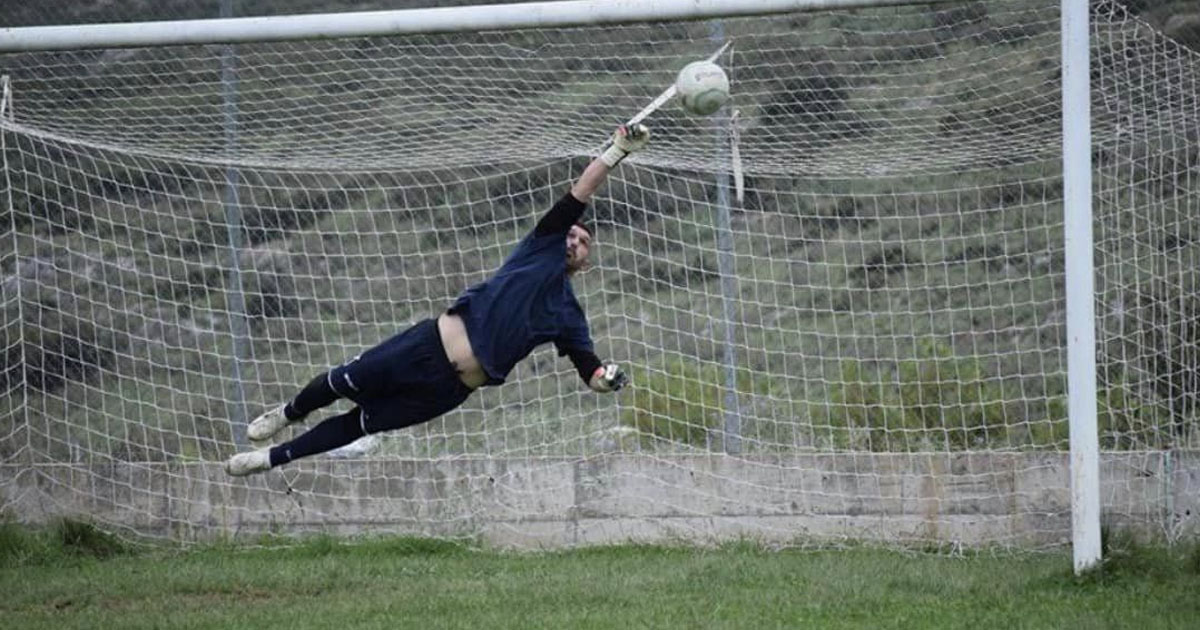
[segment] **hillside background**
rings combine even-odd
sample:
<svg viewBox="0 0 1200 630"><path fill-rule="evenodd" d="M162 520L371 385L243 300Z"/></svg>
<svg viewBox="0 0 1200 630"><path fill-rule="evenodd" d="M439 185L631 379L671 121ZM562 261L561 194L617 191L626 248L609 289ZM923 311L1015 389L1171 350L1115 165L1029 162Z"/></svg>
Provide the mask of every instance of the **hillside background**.
<svg viewBox="0 0 1200 630"><path fill-rule="evenodd" d="M238 47L239 127L235 149L226 140L220 87L221 47L0 55L0 72L12 76L15 129L5 128L6 174L0 255L3 289L0 455L9 458L153 460L226 457L239 440L236 420L283 398L316 373L443 307L463 288L483 279L586 163L613 124L651 98L680 64L715 49L714 24L685 24L544 33L529 32ZM1056 3L1013 1L726 21L720 28L737 43L734 62L748 193L721 230L717 165L726 158L713 123L666 109L654 118L656 145L615 177L595 205L598 268L576 281L602 355L629 361L637 385L618 400L586 395L565 360L541 350L512 374L513 385L481 392L461 412L391 439L382 447L401 454L587 455L611 449L720 449L731 412L741 420L742 449L763 450L1065 449L1064 350ZM1096 8L1113 20L1094 63L1102 431L1106 449L1167 448L1195 437L1200 331L1193 218L1200 209L1196 74L1200 73L1200 12L1193 2L1146 0ZM0 6L0 23L10 26L214 17L218 2L64 2ZM238 2L238 16L430 6L419 2L263 2ZM242 229L228 233L225 180L234 168ZM726 318L732 318L736 369L727 372Z"/></svg>

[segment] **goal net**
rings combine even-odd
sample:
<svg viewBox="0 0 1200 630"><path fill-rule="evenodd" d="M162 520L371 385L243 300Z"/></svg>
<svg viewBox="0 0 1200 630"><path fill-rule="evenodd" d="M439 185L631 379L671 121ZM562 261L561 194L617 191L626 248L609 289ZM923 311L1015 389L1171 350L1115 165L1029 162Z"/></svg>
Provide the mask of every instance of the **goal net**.
<svg viewBox="0 0 1200 630"><path fill-rule="evenodd" d="M273 532L406 533L479 538L519 547L629 540L764 538L790 545L828 545L851 541L1034 548L1066 544L1071 536L1067 415L1059 1L1002 0L679 22L269 43L0 55L10 95L1 116L0 245L1 288L0 509L19 519L82 514L122 534L187 541ZM1200 54L1157 31L1114 1L1092 5L1092 86L1099 428L1104 522L1161 538L1195 531L1200 363L1200 240ZM627 365L633 385L615 396L592 395L549 345L524 360L503 387L480 389L459 411L245 480L225 476L220 462L246 447L245 422L296 393L310 378L449 305L462 290L488 276L601 147L611 130L657 96L686 62L710 56L728 42L718 61L732 77L733 101L714 117L696 117L669 103L650 116L652 144L615 170L585 216L595 225L594 268L573 280L600 355Z"/></svg>

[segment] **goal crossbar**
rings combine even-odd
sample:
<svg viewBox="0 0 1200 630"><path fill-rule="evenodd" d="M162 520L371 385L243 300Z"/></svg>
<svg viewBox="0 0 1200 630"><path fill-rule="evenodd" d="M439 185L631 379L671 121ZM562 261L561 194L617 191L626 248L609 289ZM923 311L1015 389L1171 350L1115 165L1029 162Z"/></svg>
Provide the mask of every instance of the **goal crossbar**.
<svg viewBox="0 0 1200 630"><path fill-rule="evenodd" d="M760 0L752 3L739 0L566 0L549 2L302 15L9 28L0 29L0 53L84 49L263 42L489 30L487 31L662 21L682 21L837 9L943 3L949 0Z"/></svg>

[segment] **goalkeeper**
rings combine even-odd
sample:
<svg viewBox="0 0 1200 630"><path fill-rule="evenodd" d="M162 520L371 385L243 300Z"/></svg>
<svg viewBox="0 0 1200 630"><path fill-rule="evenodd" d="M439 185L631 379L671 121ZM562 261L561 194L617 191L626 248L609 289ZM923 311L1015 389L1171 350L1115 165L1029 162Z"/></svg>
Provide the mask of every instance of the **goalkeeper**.
<svg viewBox="0 0 1200 630"><path fill-rule="evenodd" d="M293 440L275 446L236 454L225 464L228 475L250 475L346 445L366 435L427 422L461 405L477 387L502 384L513 367L537 346L552 341L561 356L568 355L584 381L595 392L614 392L628 382L625 374L615 363L602 363L594 352L587 322L570 283L570 276L585 268L593 235L579 220L588 201L623 157L647 145L650 131L642 124L617 128L611 146L589 164L570 189L538 222L491 278L466 290L444 314L418 323L343 364L316 377L291 400L262 414L248 426L248 437L255 441L267 441L288 425L299 422L317 410L345 397L357 405L348 412L328 418Z"/></svg>

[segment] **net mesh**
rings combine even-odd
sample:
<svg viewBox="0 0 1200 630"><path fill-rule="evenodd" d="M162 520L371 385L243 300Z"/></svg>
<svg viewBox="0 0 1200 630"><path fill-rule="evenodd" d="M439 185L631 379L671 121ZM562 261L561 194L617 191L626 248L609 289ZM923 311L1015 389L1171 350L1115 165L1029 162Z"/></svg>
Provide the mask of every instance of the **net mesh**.
<svg viewBox="0 0 1200 630"><path fill-rule="evenodd" d="M0 123L4 141L3 370L0 455L43 489L45 511L84 510L115 530L187 540L233 531L388 528L449 536L495 535L522 545L678 534L694 539L758 533L802 545L857 539L1040 547L1069 541L1062 208L1059 6L1054 0L1003 1L672 23L246 45L17 54L0 57L14 96ZM1199 210L1197 54L1110 2L1093 5L1093 109L1101 439L1106 519L1175 534L1189 527L1171 469L1197 445L1196 248L1189 219ZM716 117L695 117L671 102L650 117L654 141L612 175L587 215L598 226L593 268L574 281L600 353L629 365L634 385L617 396L595 396L548 346L520 364L504 387L482 389L462 408L426 425L368 438L350 448L247 480L225 477L218 463L244 446L244 421L291 396L311 377L448 305L463 289L486 278L599 149L611 128L657 96L686 62L708 56L725 44L734 100ZM745 187L739 199L730 156L734 129Z"/></svg>

